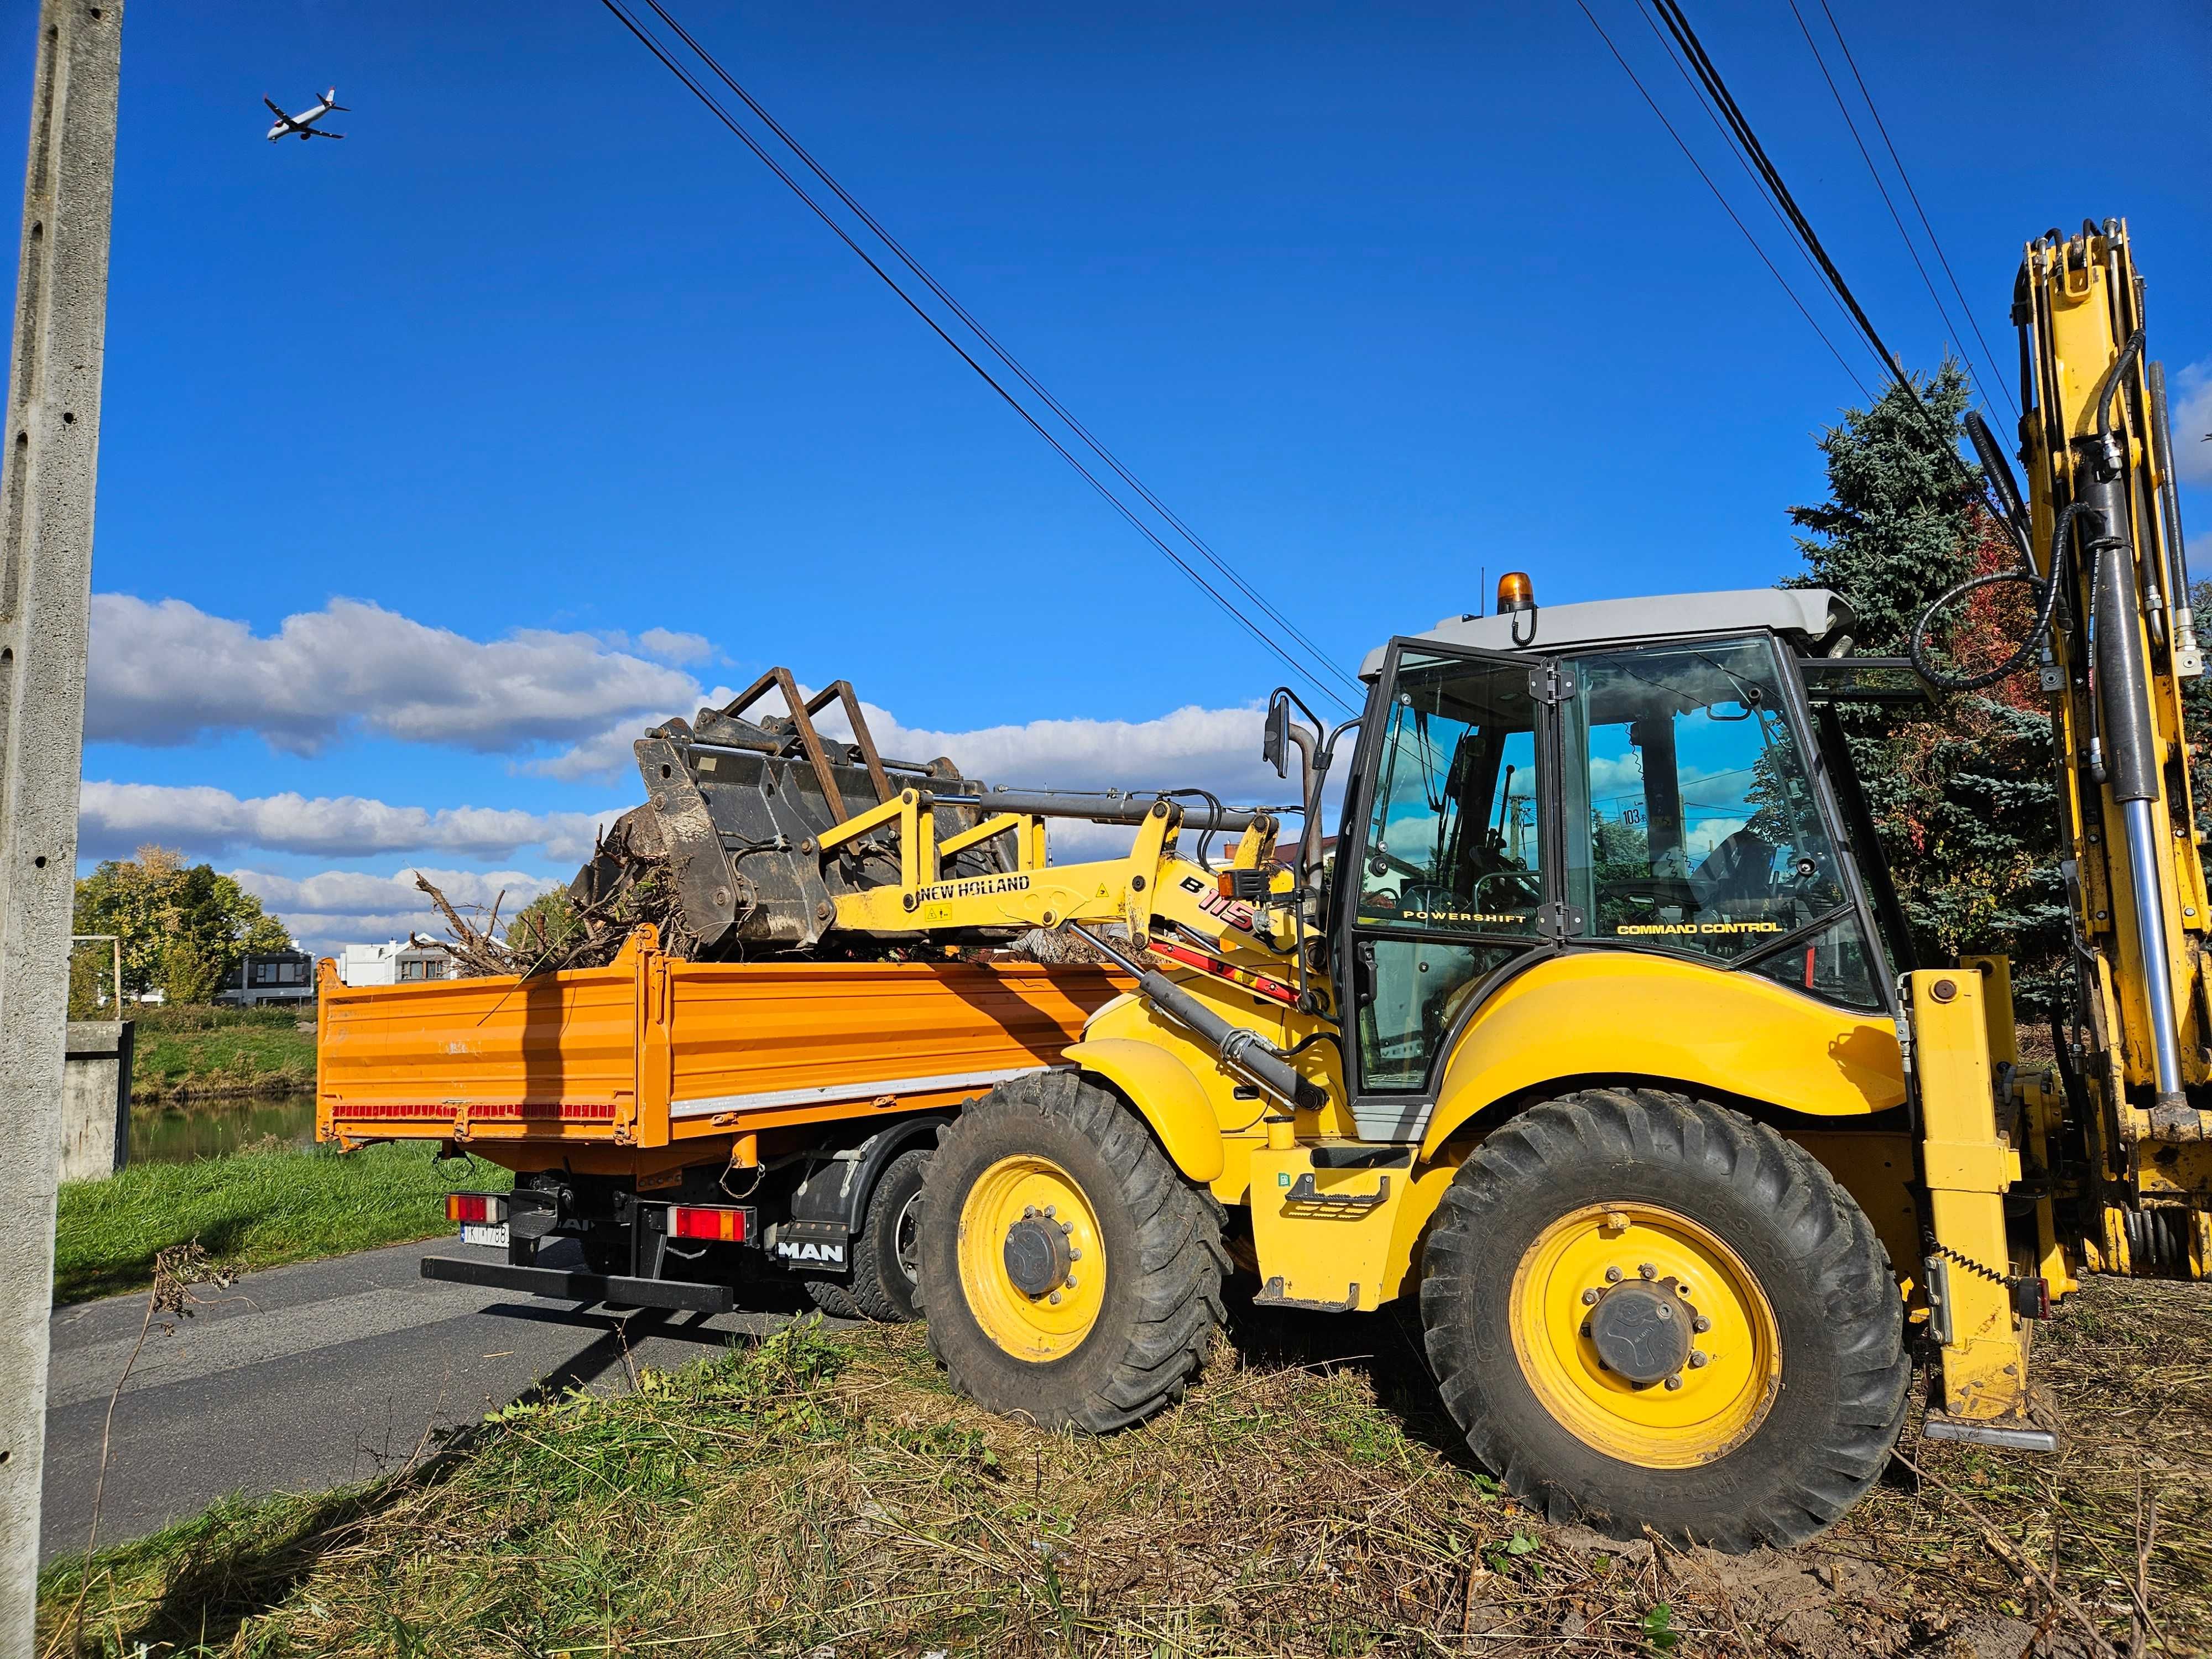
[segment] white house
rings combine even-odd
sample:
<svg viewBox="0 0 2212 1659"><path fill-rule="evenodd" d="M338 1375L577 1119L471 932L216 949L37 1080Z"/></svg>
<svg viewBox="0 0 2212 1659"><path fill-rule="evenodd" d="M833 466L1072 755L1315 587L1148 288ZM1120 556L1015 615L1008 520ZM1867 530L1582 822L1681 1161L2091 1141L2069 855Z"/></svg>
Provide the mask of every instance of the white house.
<svg viewBox="0 0 2212 1659"><path fill-rule="evenodd" d="M372 986L442 980L452 976L451 957L444 946L434 943L416 944L394 939L381 945L364 944L343 945L337 957L337 970L341 981L349 986Z"/></svg>

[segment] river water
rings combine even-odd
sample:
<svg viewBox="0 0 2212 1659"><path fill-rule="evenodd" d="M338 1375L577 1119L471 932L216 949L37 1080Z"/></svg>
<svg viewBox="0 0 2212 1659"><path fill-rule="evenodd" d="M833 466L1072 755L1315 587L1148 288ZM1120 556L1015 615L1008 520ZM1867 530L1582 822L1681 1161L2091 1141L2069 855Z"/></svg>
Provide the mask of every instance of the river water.
<svg viewBox="0 0 2212 1659"><path fill-rule="evenodd" d="M183 1162L234 1154L245 1149L269 1145L301 1146L313 1141L315 1114L313 1095L305 1091L283 1098L195 1103L185 1110L134 1102L130 1125L129 1162Z"/></svg>

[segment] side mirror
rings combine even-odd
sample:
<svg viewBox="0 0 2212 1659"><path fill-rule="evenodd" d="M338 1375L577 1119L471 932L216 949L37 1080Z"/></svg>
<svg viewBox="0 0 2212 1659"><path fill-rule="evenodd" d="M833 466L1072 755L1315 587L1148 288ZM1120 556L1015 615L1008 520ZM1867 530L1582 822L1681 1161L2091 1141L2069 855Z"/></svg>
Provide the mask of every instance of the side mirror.
<svg viewBox="0 0 2212 1659"><path fill-rule="evenodd" d="M1262 759L1275 770L1279 778L1286 780L1288 773L1291 709L1287 696L1279 690L1270 701L1263 734Z"/></svg>

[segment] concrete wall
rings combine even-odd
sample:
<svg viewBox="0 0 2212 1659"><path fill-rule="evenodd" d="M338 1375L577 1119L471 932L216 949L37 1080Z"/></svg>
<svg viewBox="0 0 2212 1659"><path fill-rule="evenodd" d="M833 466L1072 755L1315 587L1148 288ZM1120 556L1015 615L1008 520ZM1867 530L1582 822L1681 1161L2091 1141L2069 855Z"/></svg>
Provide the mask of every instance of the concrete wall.
<svg viewBox="0 0 2212 1659"><path fill-rule="evenodd" d="M59 1179L64 1182L106 1178L127 1163L133 1026L131 1022L69 1022L65 1057L62 1117L62 1158Z"/></svg>

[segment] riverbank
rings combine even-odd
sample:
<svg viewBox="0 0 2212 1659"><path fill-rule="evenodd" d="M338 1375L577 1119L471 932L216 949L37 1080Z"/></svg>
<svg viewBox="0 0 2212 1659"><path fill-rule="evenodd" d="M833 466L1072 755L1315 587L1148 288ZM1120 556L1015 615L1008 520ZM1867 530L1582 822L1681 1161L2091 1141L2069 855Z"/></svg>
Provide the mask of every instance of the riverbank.
<svg viewBox="0 0 2212 1659"><path fill-rule="evenodd" d="M276 1097L312 1091L315 1077L315 1036L312 1006L264 1006L250 1008L155 1005L134 1006L133 1103L144 1104Z"/></svg>
<svg viewBox="0 0 2212 1659"><path fill-rule="evenodd" d="M451 1189L502 1190L512 1182L507 1172L480 1162L434 1164L429 1144L385 1144L344 1155L325 1146L253 1151L235 1156L131 1165L107 1180L70 1183L61 1188L57 1225L54 1302L58 1304L141 1290L150 1285L155 1259L161 1250L197 1241L216 1263L250 1270L432 1237L447 1229L444 1197Z"/></svg>

